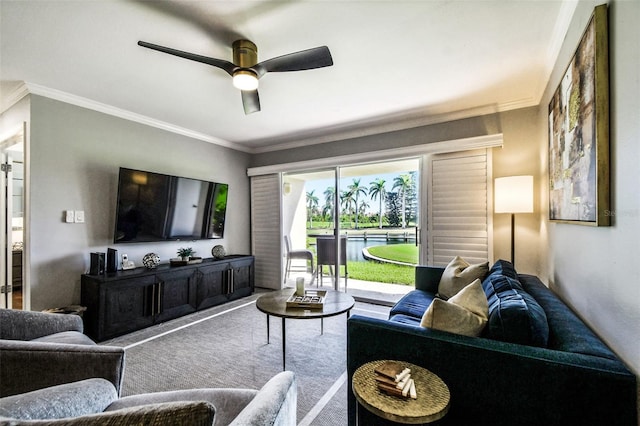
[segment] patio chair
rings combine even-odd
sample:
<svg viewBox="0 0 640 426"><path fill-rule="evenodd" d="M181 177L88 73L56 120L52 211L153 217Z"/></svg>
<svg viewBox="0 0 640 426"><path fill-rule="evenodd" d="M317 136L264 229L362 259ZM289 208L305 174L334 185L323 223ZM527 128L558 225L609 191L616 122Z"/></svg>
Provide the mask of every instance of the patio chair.
<svg viewBox="0 0 640 426"><path fill-rule="evenodd" d="M328 265L331 276L333 280L333 266L336 262L336 248L335 239L332 235L327 237L318 237L316 241L317 243L317 274L316 283L322 286L323 274L323 269L324 265ZM346 257L347 257L347 236L340 236L340 260L339 265L344 265L345 292L347 288L348 270Z"/></svg>
<svg viewBox="0 0 640 426"><path fill-rule="evenodd" d="M308 265L306 261L310 262L311 268L311 273L313 277L314 271L314 257L313 253L309 250L305 249L298 249L292 250L290 242L289 237L285 235L284 237L286 253L286 262L285 283L288 278L290 273L291 267L291 261L294 259L300 259L305 260L305 267L308 272Z"/></svg>

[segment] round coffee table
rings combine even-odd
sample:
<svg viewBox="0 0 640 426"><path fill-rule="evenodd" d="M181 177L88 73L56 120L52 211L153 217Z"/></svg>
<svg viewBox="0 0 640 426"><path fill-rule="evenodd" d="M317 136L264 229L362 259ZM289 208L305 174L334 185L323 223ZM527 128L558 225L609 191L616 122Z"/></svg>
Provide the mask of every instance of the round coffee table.
<svg viewBox="0 0 640 426"><path fill-rule="evenodd" d="M448 387L437 375L422 367L406 362L397 361L411 370L411 376L415 382L417 399L406 399L389 395L379 390L376 383L374 369L387 361L379 360L367 363L359 367L355 372L352 379L353 392L358 402L369 411L379 417L396 422L406 424L420 424L433 422L442 418L449 411L450 395Z"/></svg>
<svg viewBox="0 0 640 426"><path fill-rule="evenodd" d="M268 322L271 315L282 318L282 338L283 370L286 369L286 334L285 319L321 319L321 335L323 332L323 318L339 315L343 313L347 313L347 320L355 302L353 297L348 294L339 291L327 290L326 297L322 309L315 309L292 307L287 307L287 299L295 292L295 288L286 288L281 290L268 293L259 297L256 302L256 306L259 310L267 315L267 343L269 343L270 327Z"/></svg>

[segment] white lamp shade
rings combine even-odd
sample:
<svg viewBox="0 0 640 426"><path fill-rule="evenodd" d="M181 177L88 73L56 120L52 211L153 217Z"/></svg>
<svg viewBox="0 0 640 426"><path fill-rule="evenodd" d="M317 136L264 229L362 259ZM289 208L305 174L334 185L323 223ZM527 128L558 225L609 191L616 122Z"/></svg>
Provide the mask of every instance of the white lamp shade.
<svg viewBox="0 0 640 426"><path fill-rule="evenodd" d="M496 178L494 196L495 204L494 213L533 213L533 176L512 176L510 177Z"/></svg>

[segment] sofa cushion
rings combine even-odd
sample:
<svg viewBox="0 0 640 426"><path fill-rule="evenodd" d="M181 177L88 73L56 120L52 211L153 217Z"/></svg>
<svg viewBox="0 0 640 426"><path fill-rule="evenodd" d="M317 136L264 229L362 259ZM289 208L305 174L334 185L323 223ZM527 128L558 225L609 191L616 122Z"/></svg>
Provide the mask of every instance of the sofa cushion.
<svg viewBox="0 0 640 426"><path fill-rule="evenodd" d="M435 297L435 294L420 290L413 290L402 297L393 307L390 312L389 319L396 315L404 315L416 318L417 322L419 323L425 311Z"/></svg>
<svg viewBox="0 0 640 426"><path fill-rule="evenodd" d="M438 286L438 296L446 300L453 296L476 279L482 279L488 273L488 262L477 264L470 264L457 255L447 266L443 273Z"/></svg>
<svg viewBox="0 0 640 426"><path fill-rule="evenodd" d="M547 287L536 277L531 275L521 275L522 284L524 289L535 298L538 303L545 309L549 326L549 335L548 348L566 352L577 353L615 360L619 359L604 342L572 311Z"/></svg>
<svg viewBox="0 0 640 426"><path fill-rule="evenodd" d="M421 317L410 316L403 314L395 314L397 315L392 315L389 317L389 321L400 323L406 325L420 327L421 319Z"/></svg>
<svg viewBox="0 0 640 426"><path fill-rule="evenodd" d="M463 335L476 337L480 335L486 324L488 319L488 303L480 281L481 280L477 279L447 301L440 299L434 299L422 318L421 326Z"/></svg>
<svg viewBox="0 0 640 426"><path fill-rule="evenodd" d="M549 335L549 328L546 315L543 309L532 296L524 291L519 281L504 275L494 273L488 275L482 283L489 305L489 320L484 335L492 339L532 346L546 347Z"/></svg>

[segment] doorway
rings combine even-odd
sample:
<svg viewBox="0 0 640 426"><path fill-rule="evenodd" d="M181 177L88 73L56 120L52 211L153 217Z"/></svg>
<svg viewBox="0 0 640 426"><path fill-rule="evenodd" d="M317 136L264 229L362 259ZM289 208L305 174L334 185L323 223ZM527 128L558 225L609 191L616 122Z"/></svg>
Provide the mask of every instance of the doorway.
<svg viewBox="0 0 640 426"><path fill-rule="evenodd" d="M283 200L283 232L295 243L294 247L306 249L314 253L316 261L315 285L330 285L337 290L346 291L358 298L381 303L393 303L414 287L414 266L418 264L420 247L418 236L420 216L420 158L397 160L337 167L328 169L296 172L283 174L284 191ZM335 247L329 257L334 265L323 265L326 247ZM307 265L299 264L298 273L308 273ZM295 280L295 272L288 275ZM328 246L326 238L332 238Z"/></svg>
<svg viewBox="0 0 640 426"><path fill-rule="evenodd" d="M3 262L0 268L0 307L15 309L26 309L25 248L25 167L24 143L25 137L24 128L12 137L0 142L0 197L3 201L0 213L0 221L2 228L0 235Z"/></svg>

